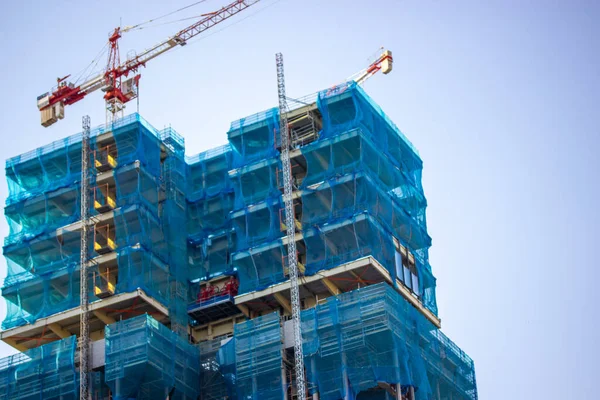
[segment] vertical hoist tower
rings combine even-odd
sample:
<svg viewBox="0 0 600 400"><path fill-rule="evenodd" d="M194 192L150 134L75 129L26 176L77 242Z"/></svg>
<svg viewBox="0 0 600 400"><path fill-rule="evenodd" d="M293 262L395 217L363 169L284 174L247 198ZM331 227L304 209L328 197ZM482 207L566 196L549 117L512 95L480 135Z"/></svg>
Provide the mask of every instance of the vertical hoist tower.
<svg viewBox="0 0 600 400"><path fill-rule="evenodd" d="M81 228L80 271L80 336L79 340L80 348L80 400L89 400L89 354L90 350L89 327L89 318L88 271L87 267L88 263L89 212L89 161L90 153L89 149L90 143L90 117L86 115L82 119L83 134L82 132L81 169Z"/></svg>
<svg viewBox="0 0 600 400"><path fill-rule="evenodd" d="M300 300L298 278L298 264L295 237L295 230L293 200L293 192L290 153L291 146L288 125L287 115L288 109L286 96L283 57L281 53L277 53L276 58L280 127L281 156L284 188L283 198L285 207L285 218L287 241L287 255L291 286L291 299L294 340L294 347L296 382L297 399L306 400L306 388L304 374L304 362L302 346L302 337L300 315Z"/></svg>

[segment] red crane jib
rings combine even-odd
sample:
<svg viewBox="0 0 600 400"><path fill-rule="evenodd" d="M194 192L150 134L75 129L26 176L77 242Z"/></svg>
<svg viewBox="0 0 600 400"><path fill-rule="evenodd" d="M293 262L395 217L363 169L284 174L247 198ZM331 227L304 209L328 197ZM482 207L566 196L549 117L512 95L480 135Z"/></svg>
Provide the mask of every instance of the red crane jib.
<svg viewBox="0 0 600 400"><path fill-rule="evenodd" d="M53 105L62 101L66 105L70 105L80 100L85 97L86 93L80 91L80 86L74 87L72 88L68 86L64 85L59 87L52 95L49 101L49 105L44 108L45 109Z"/></svg>

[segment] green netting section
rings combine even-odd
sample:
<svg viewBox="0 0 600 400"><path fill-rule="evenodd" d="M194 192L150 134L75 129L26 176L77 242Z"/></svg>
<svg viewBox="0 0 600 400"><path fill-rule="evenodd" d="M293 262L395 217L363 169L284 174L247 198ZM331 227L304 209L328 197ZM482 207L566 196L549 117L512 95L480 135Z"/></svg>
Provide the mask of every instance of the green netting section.
<svg viewBox="0 0 600 400"><path fill-rule="evenodd" d="M362 392L375 388L381 382L414 387L417 400L436 398L477 399L476 385L473 361L419 313L395 290L384 282L329 298L315 308L303 311L302 316L305 363L307 367L307 379L322 400L337 400L347 395L354 399Z"/></svg>
<svg viewBox="0 0 600 400"><path fill-rule="evenodd" d="M75 335L65 339L43 345L25 352L13 355L0 360L0 400L30 400L34 399L55 400L74 400L79 398L79 374L76 370L74 357L77 344Z"/></svg>
<svg viewBox="0 0 600 400"><path fill-rule="evenodd" d="M235 382L238 399L267 400L277 400L282 399L286 389L283 385L282 376L281 327L278 313L272 313L235 325L234 331L235 351Z"/></svg>
<svg viewBox="0 0 600 400"><path fill-rule="evenodd" d="M197 399L200 389L200 353L197 348L189 344L175 333L149 316L143 315L109 325L105 328L106 350L105 381L110 388L115 400L126 399L163 399L170 395L174 399Z"/></svg>

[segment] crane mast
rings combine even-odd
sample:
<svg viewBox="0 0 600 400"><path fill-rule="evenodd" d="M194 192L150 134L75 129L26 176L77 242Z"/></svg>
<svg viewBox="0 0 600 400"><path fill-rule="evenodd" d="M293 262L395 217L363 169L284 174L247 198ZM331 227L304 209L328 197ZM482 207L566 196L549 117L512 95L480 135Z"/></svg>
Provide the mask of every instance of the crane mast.
<svg viewBox="0 0 600 400"><path fill-rule="evenodd" d="M290 280L290 287L292 312L296 383L296 394L298 400L306 400L306 389L304 373L304 362L302 346L302 337L300 315L300 300L298 278L298 264L295 237L295 230L293 200L293 193L290 152L291 145L289 136L287 115L288 109L286 96L283 57L281 53L276 53L276 59L278 92L279 106L281 150L284 190L283 197L285 208L285 218L287 241L287 255Z"/></svg>
<svg viewBox="0 0 600 400"><path fill-rule="evenodd" d="M133 28L115 28L109 39L109 55L106 70L79 85L67 81L69 76L57 79L57 87L52 91L43 94L37 98L37 105L41 115L41 125L47 127L64 118L65 107L79 101L89 94L99 89L103 89L107 113L107 124L121 116L126 103L136 98L140 75L135 73L149 61L178 46L184 46L191 39L207 30L241 12L261 0L236 0L217 11L207 14L203 18L136 56L122 63L120 62L118 41L124 33ZM128 74L135 74L130 78ZM128 79L122 81L123 76Z"/></svg>

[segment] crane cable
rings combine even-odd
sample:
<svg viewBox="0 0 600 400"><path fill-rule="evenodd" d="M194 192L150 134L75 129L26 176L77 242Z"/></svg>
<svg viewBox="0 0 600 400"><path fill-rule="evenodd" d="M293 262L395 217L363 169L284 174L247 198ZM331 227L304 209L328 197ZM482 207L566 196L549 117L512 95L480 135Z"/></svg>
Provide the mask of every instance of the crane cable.
<svg viewBox="0 0 600 400"><path fill-rule="evenodd" d="M246 15L245 17L234 20L236 21L222 27L222 28L214 30L207 34L203 35L192 41L188 42L188 46L199 42L211 36L240 23L252 17L253 17L269 8L282 1L283 0L275 0L271 3L262 2L268 5L257 9L253 12ZM180 45L179 47L175 48L174 51L176 51L182 48Z"/></svg>
<svg viewBox="0 0 600 400"><path fill-rule="evenodd" d="M206 0L201 0L163 15L135 25L130 27L123 28L122 31L125 32L133 30L138 30L148 28L143 26L163 18L192 7L199 4L208 1ZM246 16L245 17L208 34L191 43L192 44L222 31L226 29L258 14L278 3L283 0L276 0L271 3L268 3L265 7L257 9L256 11ZM80 81L83 76L90 68L90 67L95 68L98 64L101 58L106 52L108 48L108 42L107 42L90 64L77 74L77 79L75 79L75 84ZM198 18L209 14L202 14L198 16L187 17L176 20L169 21L149 26L150 27L155 27L178 22ZM88 79L94 72L93 68L85 77L84 81Z"/></svg>
<svg viewBox="0 0 600 400"><path fill-rule="evenodd" d="M207 14L202 14L194 16L181 18L176 20L172 20L148 26L139 27L134 29L132 27L132 30L138 30L151 28L158 27L183 21L194 19L198 19L205 16L211 15L213 13L205 13Z"/></svg>
<svg viewBox="0 0 600 400"><path fill-rule="evenodd" d="M74 83L75 85L83 79L85 81L94 73L94 69L98 64L100 60L106 52L108 48L108 41L98 53L94 59L83 69L75 75ZM89 73L83 78L87 71Z"/></svg>
<svg viewBox="0 0 600 400"><path fill-rule="evenodd" d="M122 32L125 32L133 30L141 29L145 28L142 26L156 21L187 9L202 3L206 2L208 0L200 0L186 6L157 17L153 18L141 23L139 23L135 25L126 27L122 29Z"/></svg>
<svg viewBox="0 0 600 400"><path fill-rule="evenodd" d="M106 52L108 47L108 42L107 42L92 61L83 69L75 75L74 84L77 84L78 82L87 80L90 76L94 74L94 70ZM132 26L123 28L122 31L125 32L132 30L144 29L144 26L150 23L169 16L187 9L199 4L208 1L206 0L200 0L160 16ZM198 16L193 17L189 17L174 21L167 22L162 24L154 25L155 26L163 25L169 23L177 22L190 19L198 18Z"/></svg>

